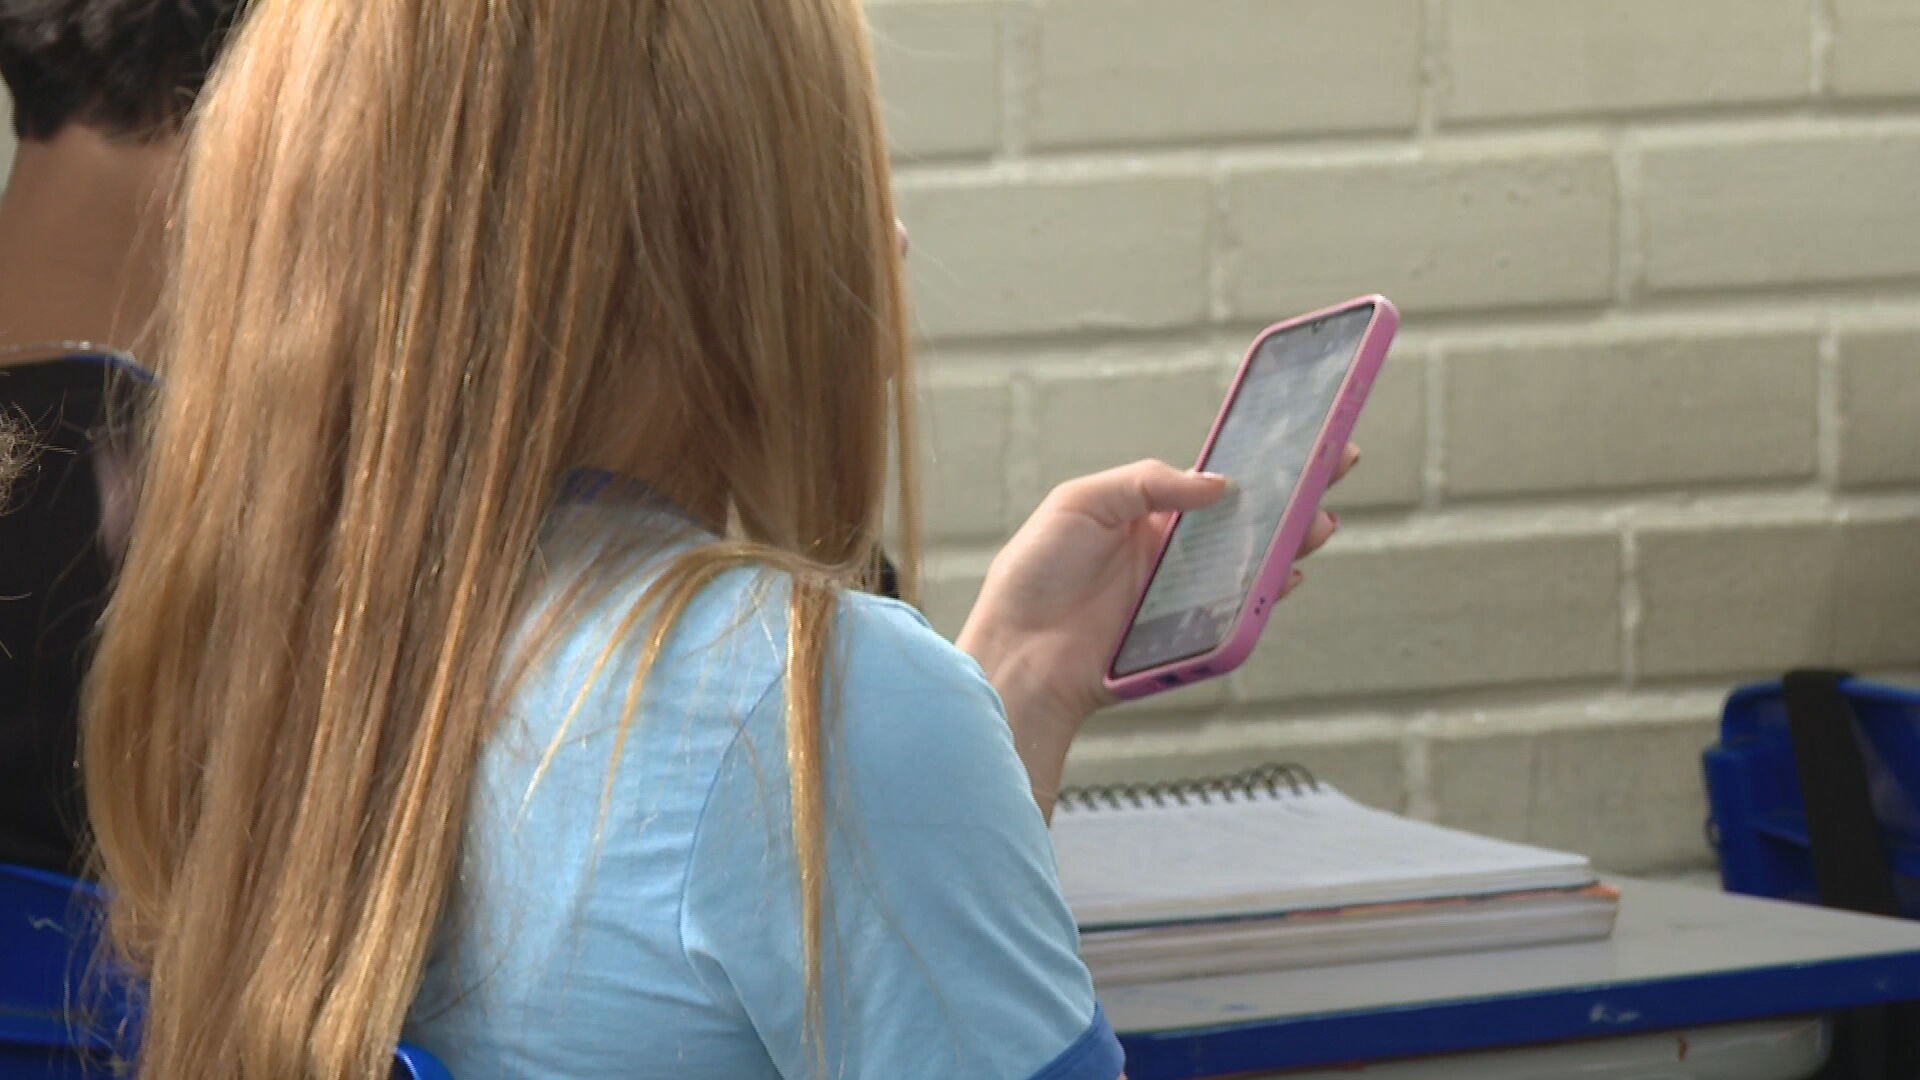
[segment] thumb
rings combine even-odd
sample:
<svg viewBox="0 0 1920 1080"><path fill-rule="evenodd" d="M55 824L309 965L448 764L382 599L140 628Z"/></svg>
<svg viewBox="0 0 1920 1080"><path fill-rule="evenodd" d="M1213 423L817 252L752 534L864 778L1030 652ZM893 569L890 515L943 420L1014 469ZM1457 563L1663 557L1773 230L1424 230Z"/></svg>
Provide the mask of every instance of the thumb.
<svg viewBox="0 0 1920 1080"><path fill-rule="evenodd" d="M1054 498L1062 509L1087 515L1107 527L1121 527L1153 514L1201 509L1216 503L1230 487L1225 476L1180 469L1158 460L1143 460L1067 482L1055 490Z"/></svg>

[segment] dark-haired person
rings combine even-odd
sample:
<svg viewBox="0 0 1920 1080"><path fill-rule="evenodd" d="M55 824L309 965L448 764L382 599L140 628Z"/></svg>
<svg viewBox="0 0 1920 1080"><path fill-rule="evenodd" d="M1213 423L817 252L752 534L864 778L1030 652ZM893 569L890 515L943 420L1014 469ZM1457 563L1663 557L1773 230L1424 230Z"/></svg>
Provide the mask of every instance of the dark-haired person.
<svg viewBox="0 0 1920 1080"><path fill-rule="evenodd" d="M164 211L182 143L181 130L241 0L0 0L0 71L10 95L18 147L0 208L0 415L37 449L0 507L0 813L0 860L66 872L80 868L84 834L75 760L76 695L89 641L105 598L108 564L101 529L114 512L112 466L97 437L108 416L114 365L100 361L140 352L162 282Z"/></svg>

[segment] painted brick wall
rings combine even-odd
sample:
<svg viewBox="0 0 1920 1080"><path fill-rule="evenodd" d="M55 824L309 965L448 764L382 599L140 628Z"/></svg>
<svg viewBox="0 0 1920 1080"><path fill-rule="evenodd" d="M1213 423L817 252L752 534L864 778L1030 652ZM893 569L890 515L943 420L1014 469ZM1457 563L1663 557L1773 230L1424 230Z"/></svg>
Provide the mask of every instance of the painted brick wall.
<svg viewBox="0 0 1920 1080"><path fill-rule="evenodd" d="M1345 527L1237 677L1120 710L1091 724L1070 770L1079 780L1173 778L1275 757L1302 760L1365 799L1450 823L1587 851L1614 869L1675 872L1706 862L1697 760L1728 686L1799 663L1846 664L1897 676L1920 672L1920 61L1920 0L872 0L929 387L933 617L956 629L996 543L1058 479L1144 455L1190 462L1244 342L1269 320L1375 289L1401 302L1406 327L1360 430L1366 460L1336 501Z"/></svg>

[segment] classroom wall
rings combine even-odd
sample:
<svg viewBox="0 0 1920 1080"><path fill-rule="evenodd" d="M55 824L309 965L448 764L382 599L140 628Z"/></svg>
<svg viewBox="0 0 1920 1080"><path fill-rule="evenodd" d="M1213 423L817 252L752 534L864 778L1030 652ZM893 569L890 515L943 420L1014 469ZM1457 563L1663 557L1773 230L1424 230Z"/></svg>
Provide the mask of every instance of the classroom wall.
<svg viewBox="0 0 1920 1080"><path fill-rule="evenodd" d="M1359 431L1366 459L1335 502L1344 527L1238 676L1095 719L1075 751L1070 776L1086 781L1199 775L1268 759L1299 759L1366 799L1452 824L1582 850L1617 870L1681 870L1706 863L1698 760L1728 686L1799 663L1842 664L1901 674L1920 662L1920 0L872 0L928 381L933 618L956 630L995 545L1057 480L1147 454L1190 463L1245 342L1268 320L1377 289L1400 302L1406 327Z"/></svg>

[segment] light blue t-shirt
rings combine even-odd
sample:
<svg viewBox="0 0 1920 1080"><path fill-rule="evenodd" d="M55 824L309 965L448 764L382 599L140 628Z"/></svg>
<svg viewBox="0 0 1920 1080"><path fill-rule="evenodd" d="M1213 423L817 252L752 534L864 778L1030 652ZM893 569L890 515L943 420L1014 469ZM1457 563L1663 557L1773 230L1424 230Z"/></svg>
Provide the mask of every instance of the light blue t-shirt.
<svg viewBox="0 0 1920 1080"><path fill-rule="evenodd" d="M664 649L615 765L618 720L646 628L620 625L652 576L642 571L588 611L530 676L480 763L458 879L404 1038L436 1053L458 1077L888 1078L991 1077L1115 1080L1122 1052L1097 1005L1058 884L1051 847L997 696L978 668L905 605L861 594L844 597L835 629L838 710L826 721L829 861L823 997L824 1069L804 1038L805 996L784 725L785 591L773 574L730 571L693 600ZM642 528L657 510L604 502L557 511L569 531ZM591 686L537 785L534 777L598 657L613 642L613 660ZM577 560L562 558L547 577L550 599L577 577Z"/></svg>

